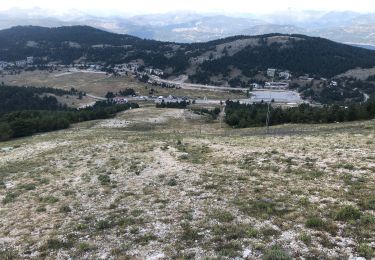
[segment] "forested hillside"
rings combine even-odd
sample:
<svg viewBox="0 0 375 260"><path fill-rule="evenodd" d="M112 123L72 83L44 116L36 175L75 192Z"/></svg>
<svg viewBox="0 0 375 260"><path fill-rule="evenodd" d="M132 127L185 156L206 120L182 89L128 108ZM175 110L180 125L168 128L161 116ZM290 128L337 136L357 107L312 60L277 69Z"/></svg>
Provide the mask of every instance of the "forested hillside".
<svg viewBox="0 0 375 260"><path fill-rule="evenodd" d="M23 59L27 56L34 56L37 63L59 62L65 64L80 62L99 63L107 65L135 61L140 62L146 66L150 66L164 70L168 76L176 76L180 74L188 74L191 80L198 83L207 83L213 75L220 75L228 80L231 80L230 72L237 69L244 75L251 76L252 73L272 67L288 70L296 74L309 74L314 76L331 77L353 68L360 67L366 68L375 66L375 52L373 51L337 43L325 39L296 35L273 34L257 36L236 36L204 43L185 44L164 42L142 39L136 37L111 33L85 26L79 26L52 28L30 27L16 27L0 31L0 60L9 61Z"/></svg>

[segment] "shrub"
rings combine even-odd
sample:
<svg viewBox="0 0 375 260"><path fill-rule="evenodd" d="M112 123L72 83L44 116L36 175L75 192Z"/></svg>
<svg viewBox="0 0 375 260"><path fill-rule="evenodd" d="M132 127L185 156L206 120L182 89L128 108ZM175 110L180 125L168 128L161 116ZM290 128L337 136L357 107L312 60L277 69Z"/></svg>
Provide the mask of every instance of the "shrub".
<svg viewBox="0 0 375 260"><path fill-rule="evenodd" d="M106 220L101 220L99 221L98 221L96 226L98 230L102 230L107 229L112 227L110 226L112 226L110 222Z"/></svg>
<svg viewBox="0 0 375 260"><path fill-rule="evenodd" d="M15 199L16 198L20 195L19 194L15 192L10 192L6 193L6 194L2 201L3 204L7 204L13 202Z"/></svg>
<svg viewBox="0 0 375 260"><path fill-rule="evenodd" d="M65 205L61 207L60 210L61 213L67 213L71 212L71 208L67 205Z"/></svg>
<svg viewBox="0 0 375 260"><path fill-rule="evenodd" d="M0 123L0 141L4 141L9 139L13 136L13 132L9 124L7 123Z"/></svg>
<svg viewBox="0 0 375 260"><path fill-rule="evenodd" d="M46 208L44 207L38 207L36 210L36 212L45 212L46 210Z"/></svg>
<svg viewBox="0 0 375 260"><path fill-rule="evenodd" d="M369 214L364 214L366 215L361 216L360 221L362 225L370 225L375 224L375 216L373 216Z"/></svg>
<svg viewBox="0 0 375 260"><path fill-rule="evenodd" d="M177 183L176 179L173 178L171 179L167 182L168 187L169 186L176 186L177 184Z"/></svg>
<svg viewBox="0 0 375 260"><path fill-rule="evenodd" d="M57 250L63 248L67 249L68 248L72 247L72 242L65 242L61 240L57 239L48 239L44 245L43 245L41 249L44 250L48 249L51 250Z"/></svg>
<svg viewBox="0 0 375 260"><path fill-rule="evenodd" d="M230 241L230 242L223 244L217 246L216 249L220 255L226 256L234 258L234 257L238 256L239 252L242 248L241 244L239 242L235 241Z"/></svg>
<svg viewBox="0 0 375 260"><path fill-rule="evenodd" d="M273 246L273 247L267 250L266 251L263 257L263 260L292 260L292 257L282 249L276 246Z"/></svg>
<svg viewBox="0 0 375 260"><path fill-rule="evenodd" d="M28 190L34 190L36 189L36 185L32 183L27 183L29 184L23 184L19 185L20 190L21 189Z"/></svg>
<svg viewBox="0 0 375 260"><path fill-rule="evenodd" d="M335 235L337 231L338 228L336 224L335 224L331 221L324 221L323 219L316 217L312 217L308 219L307 218L305 225L306 227L318 230L323 230L330 233L330 234Z"/></svg>
<svg viewBox="0 0 375 260"><path fill-rule="evenodd" d="M342 221L353 220L359 219L361 215L361 212L356 208L350 205L348 206L346 206L337 212L336 216L336 220Z"/></svg>
<svg viewBox="0 0 375 260"><path fill-rule="evenodd" d="M142 235L138 237L134 240L134 243L142 245L147 245L150 241L157 240L157 237L155 235L151 234L146 234Z"/></svg>
<svg viewBox="0 0 375 260"><path fill-rule="evenodd" d="M87 252L95 248L93 247L95 246L93 246L86 242L81 242L78 246L78 251L81 252Z"/></svg>
<svg viewBox="0 0 375 260"><path fill-rule="evenodd" d="M243 238L254 238L258 236L258 231L255 229L247 225L229 224L225 224L223 225L219 225L214 227L212 231L214 235L220 237L224 237L228 240L231 240Z"/></svg>
<svg viewBox="0 0 375 260"><path fill-rule="evenodd" d="M362 243L362 244L359 245L358 250L359 255L366 258L367 259L371 259L375 256L375 252L374 249L367 244Z"/></svg>
<svg viewBox="0 0 375 260"><path fill-rule="evenodd" d="M229 211L219 210L214 210L212 213L212 217L217 220L221 222L230 222L235 218L232 213L228 212Z"/></svg>
<svg viewBox="0 0 375 260"><path fill-rule="evenodd" d="M49 195L50 196L42 197L40 199L39 198L40 202L51 204L55 203L59 201L59 199L53 196Z"/></svg>
<svg viewBox="0 0 375 260"><path fill-rule="evenodd" d="M307 218L305 225L306 227L311 228L318 229L322 229L326 226L326 222L322 219L317 217L313 217L308 219Z"/></svg>
<svg viewBox="0 0 375 260"><path fill-rule="evenodd" d="M372 198L367 198L363 200L362 199L361 206L362 208L366 210L366 209L369 210L375 210L375 197L370 197Z"/></svg>
<svg viewBox="0 0 375 260"><path fill-rule="evenodd" d="M201 238L201 234L200 236L199 233L198 229L193 228L189 223L185 222L181 224L182 231L181 238L184 241L191 243L196 241L197 240Z"/></svg>
<svg viewBox="0 0 375 260"><path fill-rule="evenodd" d="M311 236L305 233L301 234L301 236L300 234L299 239L307 245L311 243Z"/></svg>
<svg viewBox="0 0 375 260"><path fill-rule="evenodd" d="M107 175L99 175L98 177L98 181L99 181L101 185L106 185L110 184L111 180L109 176Z"/></svg>

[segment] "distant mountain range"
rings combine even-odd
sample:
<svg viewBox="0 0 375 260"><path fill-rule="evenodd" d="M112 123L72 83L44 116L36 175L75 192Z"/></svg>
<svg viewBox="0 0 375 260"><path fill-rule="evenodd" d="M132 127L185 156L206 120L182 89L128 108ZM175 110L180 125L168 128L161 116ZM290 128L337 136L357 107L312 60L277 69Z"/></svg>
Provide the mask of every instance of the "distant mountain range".
<svg viewBox="0 0 375 260"><path fill-rule="evenodd" d="M13 9L0 14L0 30L19 25L33 25L51 27L74 25L86 25L113 32L132 35L142 38L183 43L196 42L203 42L236 35L257 35L270 33L301 34L326 38L337 42L354 44L371 48L375 45L375 13L363 14L352 12L318 12L314 11L284 12L266 15L259 15L245 14L239 15L205 14L190 12L178 12L162 14L142 15L127 17L98 17L74 11L66 15L48 15L44 10L38 9L27 10Z"/></svg>

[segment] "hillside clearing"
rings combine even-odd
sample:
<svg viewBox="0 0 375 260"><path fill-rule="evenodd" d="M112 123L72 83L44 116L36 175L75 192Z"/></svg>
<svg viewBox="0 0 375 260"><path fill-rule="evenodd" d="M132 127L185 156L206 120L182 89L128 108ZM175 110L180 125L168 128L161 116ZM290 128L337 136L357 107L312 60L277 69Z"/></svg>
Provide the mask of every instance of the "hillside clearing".
<svg viewBox="0 0 375 260"><path fill-rule="evenodd" d="M24 259L57 259L75 258L98 259L152 259L201 258L210 257L260 259L271 254L283 253L295 258L347 258L351 256L374 256L375 208L375 121L325 125L290 125L273 127L274 135L264 135L264 128L240 129L221 128L219 123L185 110L145 107L120 113L113 119L85 122L68 129L0 143L0 148L13 147L0 153L0 258L9 257ZM124 122L120 128L116 122Z"/></svg>

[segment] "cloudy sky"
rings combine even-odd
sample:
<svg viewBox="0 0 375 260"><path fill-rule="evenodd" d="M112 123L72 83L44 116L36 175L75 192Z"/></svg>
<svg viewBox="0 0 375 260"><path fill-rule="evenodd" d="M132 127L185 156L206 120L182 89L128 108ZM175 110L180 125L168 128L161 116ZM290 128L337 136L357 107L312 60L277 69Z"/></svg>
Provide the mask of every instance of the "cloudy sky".
<svg viewBox="0 0 375 260"><path fill-rule="evenodd" d="M18 8L27 9L37 7L52 10L56 13L63 13L71 9L76 9L76 10L92 14L107 14L116 13L131 14L154 13L161 13L180 10L190 10L198 12L216 12L239 13L272 13L277 11L298 10L343 11L371 12L375 11L375 0L279 0L186 0L87 0L65 0L61 1L51 0L0 0L0 10L2 11L13 8Z"/></svg>

